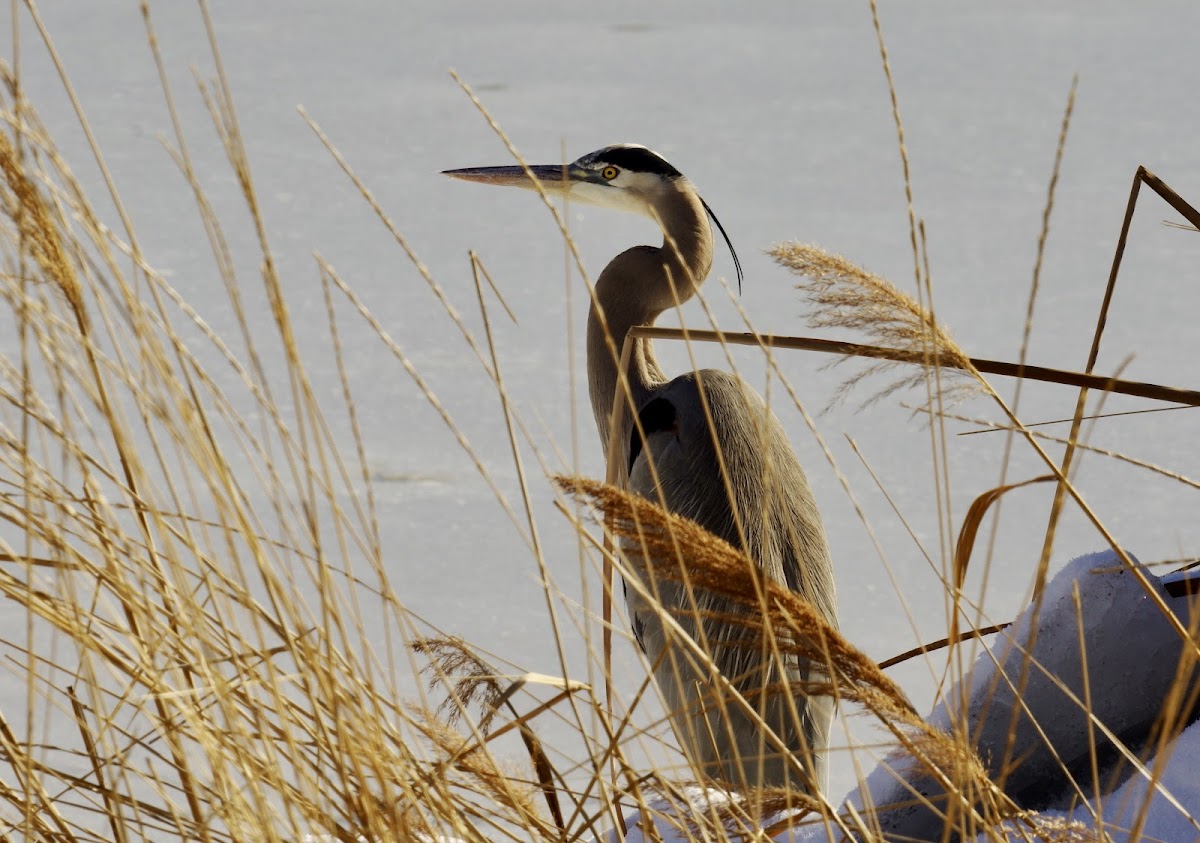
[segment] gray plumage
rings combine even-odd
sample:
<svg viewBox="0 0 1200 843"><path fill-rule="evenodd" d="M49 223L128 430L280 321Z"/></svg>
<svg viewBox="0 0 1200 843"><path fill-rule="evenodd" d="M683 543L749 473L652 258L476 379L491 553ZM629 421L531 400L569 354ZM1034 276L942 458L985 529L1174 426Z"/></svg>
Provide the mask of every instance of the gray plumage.
<svg viewBox="0 0 1200 843"><path fill-rule="evenodd" d="M628 376L632 401L646 428L645 440L636 434L631 414L625 413L617 440L629 489L697 523L747 553L769 578L803 595L836 627L834 584L823 526L810 487L782 429L762 400L733 375L711 369L667 379L658 364L650 340L634 340ZM745 645L745 629L718 616L745 612L746 608L703 591L690 596L681 584L645 581L646 587L695 640L708 643L713 664L750 702L790 751L778 753L754 718L720 694L708 668L677 642L657 611L633 587L626 590L629 615L636 636L651 665L681 745L699 771L738 786L787 786L813 793L823 790L833 699L803 694L803 683L823 681L820 667ZM663 247L636 246L617 255L600 274L588 320L587 349L590 397L602 446L607 452L618 369L616 355L631 328L651 324L664 311L691 298L710 271L714 244L707 208L690 182L657 154L639 145L621 145L592 152L569 165L530 168L545 189L569 192L572 199L640 213L657 221L664 233ZM448 175L476 182L533 187L522 167L498 167L448 171ZM633 569L646 578L635 547L625 547ZM763 686L782 682L792 687L763 694Z"/></svg>

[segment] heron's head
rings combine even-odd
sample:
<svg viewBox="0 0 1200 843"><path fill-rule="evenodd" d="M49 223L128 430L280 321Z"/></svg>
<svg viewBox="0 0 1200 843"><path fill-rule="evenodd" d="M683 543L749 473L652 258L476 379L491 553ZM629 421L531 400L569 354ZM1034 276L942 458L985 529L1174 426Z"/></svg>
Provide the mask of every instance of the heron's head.
<svg viewBox="0 0 1200 843"><path fill-rule="evenodd" d="M565 195L572 201L607 207L653 217L653 210L665 192L691 188L678 170L657 153L644 146L633 144L620 144L606 147L583 156L572 163L548 165L479 167L443 171L445 175L468 181L536 190L538 182L547 193Z"/></svg>
<svg viewBox="0 0 1200 843"><path fill-rule="evenodd" d="M617 144L589 153L568 164L520 166L516 165L466 168L442 171L445 175L467 181L535 190L540 186L546 193L568 196L571 201L611 208L643 215L662 223L663 199L683 192L695 197L719 229L730 249L737 267L739 286L741 282L741 268L728 236L713 212L682 174L659 154L644 146L636 144Z"/></svg>

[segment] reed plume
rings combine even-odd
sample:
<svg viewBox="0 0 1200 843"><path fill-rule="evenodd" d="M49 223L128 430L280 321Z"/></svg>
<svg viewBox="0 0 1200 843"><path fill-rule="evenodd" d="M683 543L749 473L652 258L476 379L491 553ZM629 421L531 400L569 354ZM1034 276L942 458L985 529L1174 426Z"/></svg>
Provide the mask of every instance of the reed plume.
<svg viewBox="0 0 1200 843"><path fill-rule="evenodd" d="M966 397L977 389L976 382L962 377L965 373L974 372L969 359L942 324L936 321L930 311L886 279L865 270L843 257L815 246L792 241L776 245L768 251L775 261L803 279L797 286L812 307L806 319L812 328L840 328L864 332L878 345L909 352L912 359L928 366L941 366L944 374L954 373L959 376L955 383L943 388L943 399ZM893 370L910 363L894 360L875 360L849 378L838 390L831 404L841 401L865 378ZM903 375L871 396L866 403L875 403L902 389L918 386L926 381L925 370L918 368Z"/></svg>
<svg viewBox="0 0 1200 843"><path fill-rule="evenodd" d="M46 279L52 281L62 293L80 321L84 322L82 292L77 275L63 247L58 218L40 191L13 143L6 133L0 131L0 167L8 192L3 198L7 217L14 223L18 233L20 246L33 260Z"/></svg>

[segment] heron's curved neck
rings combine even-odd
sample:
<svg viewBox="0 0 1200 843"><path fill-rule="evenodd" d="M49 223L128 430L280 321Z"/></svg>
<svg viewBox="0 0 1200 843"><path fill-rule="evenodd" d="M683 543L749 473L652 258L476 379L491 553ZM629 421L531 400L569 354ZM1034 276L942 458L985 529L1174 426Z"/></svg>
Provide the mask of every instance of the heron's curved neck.
<svg viewBox="0 0 1200 843"><path fill-rule="evenodd" d="M712 258L712 235L703 205L690 186L684 183L656 198L653 210L665 233L662 247L639 246L623 252L611 261L598 278L587 327L587 352L590 397L603 448L607 457L612 410L619 374L619 357L628 332L635 327L652 325L662 312L691 298L710 270ZM628 379L633 408L638 408L652 391L666 381L648 338L635 338L632 343ZM631 418L626 411L624 425Z"/></svg>

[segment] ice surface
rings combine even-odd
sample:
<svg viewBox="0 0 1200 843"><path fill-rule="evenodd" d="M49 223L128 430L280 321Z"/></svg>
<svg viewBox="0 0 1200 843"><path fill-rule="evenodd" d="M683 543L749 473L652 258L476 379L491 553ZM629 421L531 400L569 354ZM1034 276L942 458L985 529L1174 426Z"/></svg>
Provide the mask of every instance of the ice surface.
<svg viewBox="0 0 1200 843"><path fill-rule="evenodd" d="M352 284L418 366L510 498L519 496L498 401L480 368L422 280L294 111L299 103L328 131L477 333L482 333L465 253L472 247L485 259L520 323L494 325L510 398L552 464L603 475L579 360L584 285L565 273L562 242L535 199L447 182L443 168L509 162L501 145L445 73L457 67L529 157L554 163L615 141L641 141L659 150L698 184L737 245L748 275L741 304L765 333L803 334L802 309L790 279L762 254L771 243L791 238L821 243L911 288L912 260L894 125L866 3L774 1L748 7L711 2L568 4L291 0L212 0L212 12L277 263L318 395L339 395L313 254L317 250ZM1195 205L1200 194L1200 109L1194 108L1200 5L1191 2L978 2L885 3L881 10L911 157L916 214L925 222L939 314L970 354L1011 359L1018 349L1046 186L1070 78L1080 73L1080 90L1057 197L1030 352L1032 362L1082 368L1134 167L1145 162ZM387 561L407 604L444 628L536 671L560 672L532 555L439 419L368 331L346 330L344 349L372 468ZM881 560L825 457L775 382L769 392L813 483L826 523L842 601L840 625L849 638L878 659L946 634L941 574L912 543L908 525L935 556L940 524L927 428L892 401L860 412L855 400L818 419L887 556ZM172 131L136 3L39 3L149 258L222 336L236 333L189 188L161 144ZM1158 225L1171 212L1144 190L1097 368L1156 382L1194 386L1200 287L1194 282L1200 236ZM199 177L225 225L242 278L255 279L261 259L241 200L191 73L215 74L195 4L149 3ZM1169 478L1089 455L1082 458L1079 486L1113 531L1148 560L1196 554L1200 533L1194 500ZM986 591L977 566L967 583L989 622L1010 619L1026 600L1051 492L1033 487L1006 496L995 559ZM53 67L21 10L24 90L114 230L119 222ZM1188 411L1106 419L1096 425L1092 440L1193 477L1200 474L1200 440ZM600 593L554 505L549 484L536 475L531 497L551 576L570 602ZM956 512L999 479L1003 434L950 438L948 476ZM637 220L575 207L568 218L593 278L612 254L655 233ZM783 368L811 409L823 407L843 376L809 355L780 353ZM1070 390L1026 387L1020 413L1029 421L1063 418L1075 404ZM922 709L929 705L938 667L916 660L893 674ZM618 697L627 698L645 674L632 645L617 642ZM1095 547L1092 527L1068 511L1058 532L1062 547ZM581 635L566 641L567 671L582 677L593 654ZM856 781L850 752L832 754L833 792L846 792ZM843 438L851 436L906 517L897 518ZM246 282L253 330L273 336L261 290ZM237 377L193 337L217 384L237 394ZM708 295L723 327L740 326L734 305L712 284ZM1046 468L1018 446L1009 479L1042 475ZM25 689L11 681L0 687L3 711L24 712ZM760 358L739 351L737 365L760 389L766 383ZM683 349L659 344L668 372L691 365ZM648 743L629 750L661 764L679 760ZM24 618L0 619L4 637L22 641ZM719 352L701 349L701 365L728 366ZM1104 409L1146 409L1145 403L1110 400ZM872 740L851 723L842 743ZM733 266L719 253L716 274L730 276ZM9 32L11 4L2 5L0 28ZM351 449L347 422L330 420ZM656 720L651 698L638 723ZM706 328L698 307L684 318Z"/></svg>

